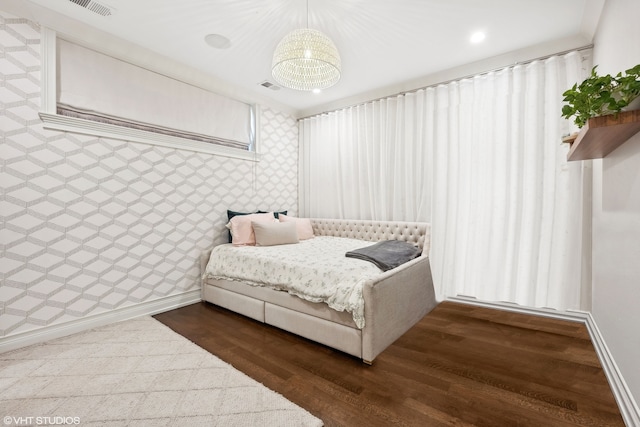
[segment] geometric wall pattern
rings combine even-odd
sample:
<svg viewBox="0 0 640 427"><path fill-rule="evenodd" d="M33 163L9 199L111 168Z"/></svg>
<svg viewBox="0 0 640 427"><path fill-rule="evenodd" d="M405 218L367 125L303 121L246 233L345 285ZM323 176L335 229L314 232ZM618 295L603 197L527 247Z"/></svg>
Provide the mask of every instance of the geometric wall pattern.
<svg viewBox="0 0 640 427"><path fill-rule="evenodd" d="M260 137L262 157L259 163L184 150L43 129L38 113L40 104L40 32L37 24L0 11L0 211L0 337L73 320L195 289L199 286L199 259L201 252L226 239L226 210L288 210L295 215L297 211L298 128L294 117L266 108L262 109Z"/></svg>

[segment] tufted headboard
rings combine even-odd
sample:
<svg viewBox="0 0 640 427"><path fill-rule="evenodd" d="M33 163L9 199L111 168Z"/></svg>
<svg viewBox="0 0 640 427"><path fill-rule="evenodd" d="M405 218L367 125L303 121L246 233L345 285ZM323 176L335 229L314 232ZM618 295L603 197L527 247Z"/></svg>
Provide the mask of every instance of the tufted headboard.
<svg viewBox="0 0 640 427"><path fill-rule="evenodd" d="M428 255L430 247L430 223L418 222L409 222L362 220L320 219L311 219L311 223L315 235L319 235L352 238L368 241L397 240L405 241L416 244L421 248L423 253Z"/></svg>

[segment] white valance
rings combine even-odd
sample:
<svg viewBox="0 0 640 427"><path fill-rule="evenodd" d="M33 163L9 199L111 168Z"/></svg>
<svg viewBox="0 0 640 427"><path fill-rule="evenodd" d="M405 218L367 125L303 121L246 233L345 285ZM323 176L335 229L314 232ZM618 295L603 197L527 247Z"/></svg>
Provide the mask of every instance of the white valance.
<svg viewBox="0 0 640 427"><path fill-rule="evenodd" d="M58 88L57 101L58 113L86 119L167 134L244 149L248 149L253 144L255 131L251 105L216 94L203 89L148 70L63 40L58 40Z"/></svg>

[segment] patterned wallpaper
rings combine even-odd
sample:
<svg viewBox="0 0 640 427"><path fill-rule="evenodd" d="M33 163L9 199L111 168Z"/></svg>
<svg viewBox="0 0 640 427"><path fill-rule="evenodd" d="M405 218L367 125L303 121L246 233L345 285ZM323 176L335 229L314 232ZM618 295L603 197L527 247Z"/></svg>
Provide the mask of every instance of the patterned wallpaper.
<svg viewBox="0 0 640 427"><path fill-rule="evenodd" d="M262 108L261 127L262 161L258 163L207 154L130 142L45 130L38 117L40 101L40 33L37 24L0 12L0 242L0 336L7 336L100 313L199 288L199 257L202 251L226 240L226 210L285 209L297 213L297 126L294 118L267 108Z"/></svg>

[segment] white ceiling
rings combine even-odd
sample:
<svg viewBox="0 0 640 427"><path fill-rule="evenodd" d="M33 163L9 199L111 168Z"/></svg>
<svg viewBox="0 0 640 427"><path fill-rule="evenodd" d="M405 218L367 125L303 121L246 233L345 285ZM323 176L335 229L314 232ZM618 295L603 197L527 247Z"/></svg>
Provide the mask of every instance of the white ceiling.
<svg viewBox="0 0 640 427"><path fill-rule="evenodd" d="M259 86L266 80L274 82L270 73L272 54L279 40L289 31L307 24L306 0L94 0L114 9L113 16L103 17L67 0L0 0L0 6L18 9L32 19L80 41L105 45L106 35L114 36L173 60L213 79L228 92L239 94L240 98L254 98L284 106L300 114L314 112L362 98L367 99L415 87L430 76L471 63L529 48L531 52L551 53L567 47L579 47L591 41L605 0L309 0L309 27L318 29L330 36L338 47L342 60L342 77L338 84L318 95L283 88L277 91ZM223 35L231 41L229 49L215 49L205 44L204 37L212 33ZM119 49L129 51L122 54L146 60L136 46L120 44ZM486 32L486 41L474 45L468 41L472 33L480 30ZM532 48L544 45L542 52Z"/></svg>

